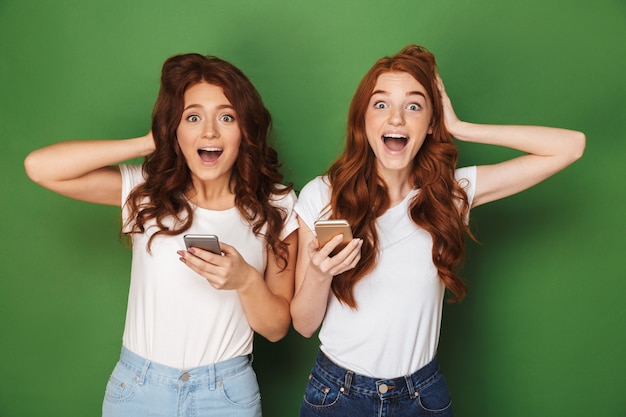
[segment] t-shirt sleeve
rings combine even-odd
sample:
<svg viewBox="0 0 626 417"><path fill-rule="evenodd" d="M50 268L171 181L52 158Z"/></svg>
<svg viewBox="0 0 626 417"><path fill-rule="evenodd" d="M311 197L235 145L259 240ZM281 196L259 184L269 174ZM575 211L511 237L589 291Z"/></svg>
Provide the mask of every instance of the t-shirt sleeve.
<svg viewBox="0 0 626 417"><path fill-rule="evenodd" d="M467 194L470 205L472 204L474 197L475 193L476 179L476 166L471 166L467 167L460 168L455 171L455 175L456 179L460 186L464 189Z"/></svg>
<svg viewBox="0 0 626 417"><path fill-rule="evenodd" d="M294 210L294 206L296 205L297 198L295 192L292 190L287 194L275 200L275 204L280 207L286 210L287 214L280 237L281 240L283 240L291 234L294 230L298 229L299 225L297 220L297 216Z"/></svg>
<svg viewBox="0 0 626 417"><path fill-rule="evenodd" d="M469 205L471 207L475 195L476 185L476 173L477 171L476 166L471 166L467 167L460 168L455 171L455 177L460 186L464 189L467 195ZM470 218L466 218L466 222L468 222ZM468 214L469 217L469 211Z"/></svg>
<svg viewBox="0 0 626 417"><path fill-rule="evenodd" d="M131 225L128 223L129 211L126 203L129 195L135 187L144 181L143 171L141 165L119 165L119 167L122 179L122 193L121 197L122 215L123 232L127 232Z"/></svg>
<svg viewBox="0 0 626 417"><path fill-rule="evenodd" d="M326 208L330 200L330 188L326 177L316 177L304 186L299 195L295 210L300 219L308 226L310 230L314 232L314 225L315 221L329 217L330 213Z"/></svg>

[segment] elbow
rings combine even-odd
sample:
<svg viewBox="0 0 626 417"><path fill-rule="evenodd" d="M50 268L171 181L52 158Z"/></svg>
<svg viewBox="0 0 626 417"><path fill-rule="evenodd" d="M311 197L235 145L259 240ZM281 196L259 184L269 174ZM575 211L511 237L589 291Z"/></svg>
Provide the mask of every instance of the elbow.
<svg viewBox="0 0 626 417"><path fill-rule="evenodd" d="M279 341L283 339L287 334L289 330L290 326L290 319L288 318L285 320L277 320L272 326L264 329L265 330L252 328L254 331L262 336L270 342L274 343Z"/></svg>
<svg viewBox="0 0 626 417"><path fill-rule="evenodd" d="M308 339L312 337L315 333L315 331L300 331L296 329L297 332L302 336Z"/></svg>
<svg viewBox="0 0 626 417"><path fill-rule="evenodd" d="M270 334L266 335L265 338L270 342L275 343L281 340L286 336L288 332L289 327L288 325L283 328L277 329Z"/></svg>
<svg viewBox="0 0 626 417"><path fill-rule="evenodd" d="M25 172L29 179L35 183L41 186L46 187L46 185L50 179L46 176L45 167L45 163L39 155L38 151L34 151L28 154L24 160L24 166Z"/></svg>
<svg viewBox="0 0 626 417"><path fill-rule="evenodd" d="M293 323L294 330L302 336L308 339L312 337L315 333L316 329L312 329L308 326L305 326L301 325L295 321Z"/></svg>
<svg viewBox="0 0 626 417"><path fill-rule="evenodd" d="M305 338L309 338L313 336L313 335L317 329L317 327L312 326L308 320L305 320L303 316L299 314L298 308L295 308L295 303L292 302L290 311L291 315L292 325L295 331Z"/></svg>
<svg viewBox="0 0 626 417"><path fill-rule="evenodd" d="M31 153L24 159L24 167L26 174L32 181L36 183L41 183L36 169L37 164L36 163L36 157Z"/></svg>
<svg viewBox="0 0 626 417"><path fill-rule="evenodd" d="M582 157L584 153L586 145L586 135L581 132L575 132L575 136L572 141L572 162L576 161Z"/></svg>
<svg viewBox="0 0 626 417"><path fill-rule="evenodd" d="M271 335L263 336L270 342L275 343L281 340L287 335L287 331L286 330L283 332L278 332L272 333Z"/></svg>

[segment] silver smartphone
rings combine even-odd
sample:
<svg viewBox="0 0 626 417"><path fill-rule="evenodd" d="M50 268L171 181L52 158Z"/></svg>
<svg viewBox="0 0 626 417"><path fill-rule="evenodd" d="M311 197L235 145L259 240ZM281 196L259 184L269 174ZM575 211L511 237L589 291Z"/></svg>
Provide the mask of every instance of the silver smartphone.
<svg viewBox="0 0 626 417"><path fill-rule="evenodd" d="M216 254L221 254L221 251L218 238L216 235L208 234L187 234L183 236L185 244L187 249L194 247L209 251Z"/></svg>
<svg viewBox="0 0 626 417"><path fill-rule="evenodd" d="M334 220L319 220L315 222L315 231L321 248L322 247L338 234L343 234L343 241L331 252L330 256L333 256L343 249L353 238L351 228L346 219L336 219Z"/></svg>

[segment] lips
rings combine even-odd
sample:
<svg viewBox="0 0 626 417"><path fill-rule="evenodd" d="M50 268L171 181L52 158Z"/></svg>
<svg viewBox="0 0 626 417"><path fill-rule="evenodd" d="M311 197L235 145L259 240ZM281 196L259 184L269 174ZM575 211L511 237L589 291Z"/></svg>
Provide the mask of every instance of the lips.
<svg viewBox="0 0 626 417"><path fill-rule="evenodd" d="M409 138L402 134L392 133L382 135L382 139L386 147L390 150L396 152L403 150L407 145Z"/></svg>
<svg viewBox="0 0 626 417"><path fill-rule="evenodd" d="M207 147L205 148L198 149L198 154L203 162L211 163L217 161L223 152L223 148L213 147Z"/></svg>

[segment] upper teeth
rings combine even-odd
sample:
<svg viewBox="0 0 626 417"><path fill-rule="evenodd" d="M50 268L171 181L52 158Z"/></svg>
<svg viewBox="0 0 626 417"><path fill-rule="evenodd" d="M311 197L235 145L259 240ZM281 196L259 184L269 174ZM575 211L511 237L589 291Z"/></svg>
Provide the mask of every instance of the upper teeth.
<svg viewBox="0 0 626 417"><path fill-rule="evenodd" d="M202 148L199 150L203 151L212 152L218 152L222 150L219 148L210 147L208 148Z"/></svg>
<svg viewBox="0 0 626 417"><path fill-rule="evenodd" d="M389 134L385 134L384 137L393 138L400 138L405 139L406 137L406 136L399 134L391 133Z"/></svg>

